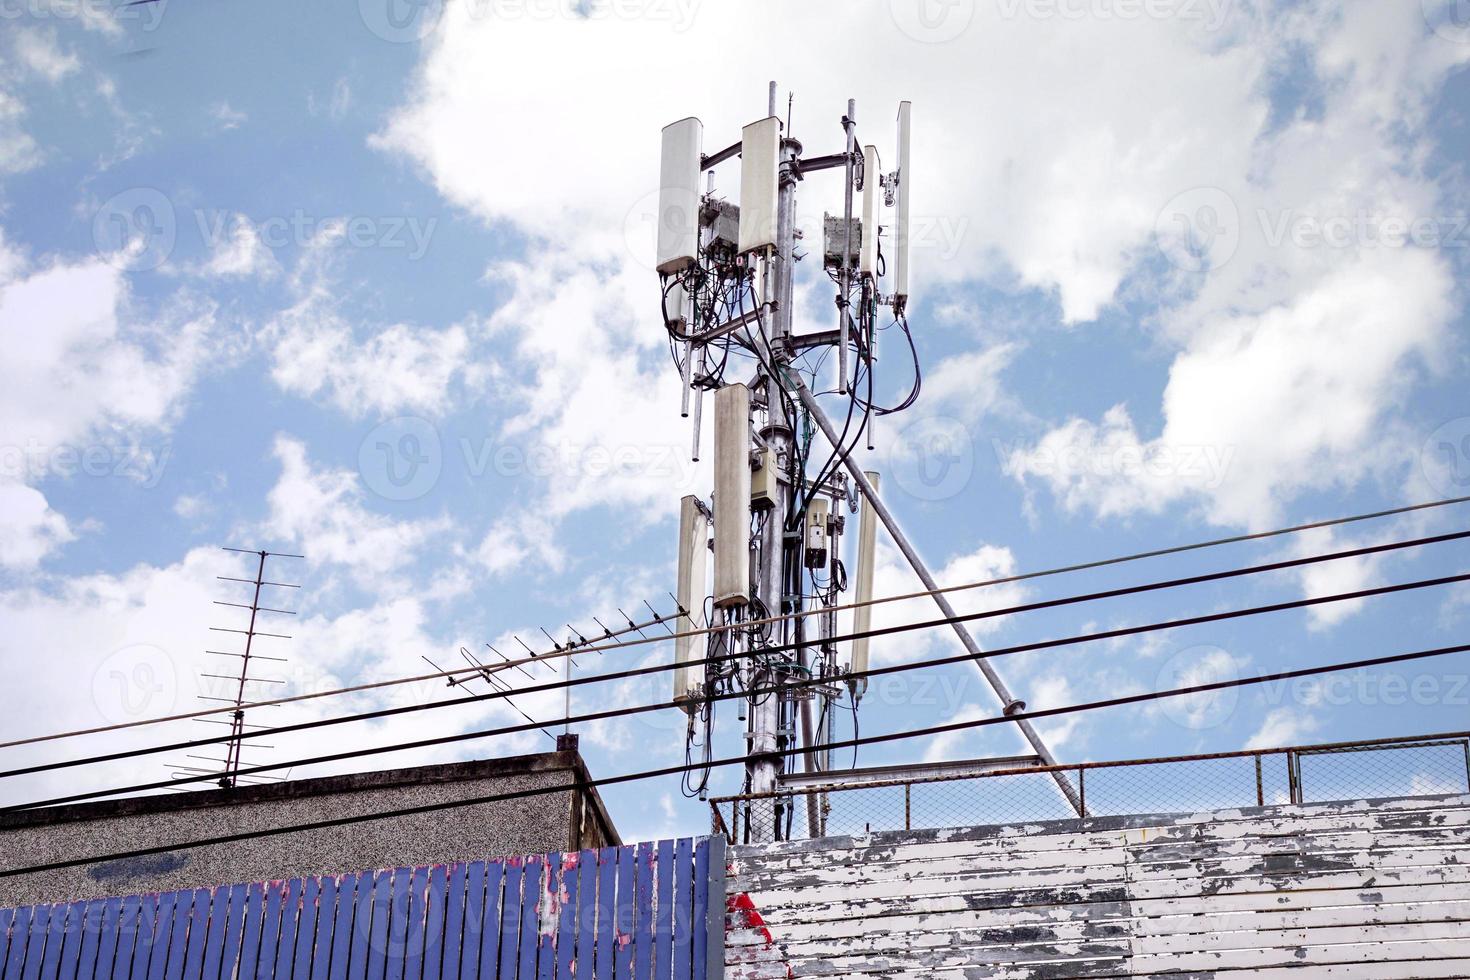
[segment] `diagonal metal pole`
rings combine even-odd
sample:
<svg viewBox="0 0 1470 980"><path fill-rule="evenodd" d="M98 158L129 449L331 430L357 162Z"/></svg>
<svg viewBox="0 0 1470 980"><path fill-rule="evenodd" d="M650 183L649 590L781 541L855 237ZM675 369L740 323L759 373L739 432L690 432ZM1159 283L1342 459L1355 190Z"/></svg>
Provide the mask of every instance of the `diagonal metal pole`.
<svg viewBox="0 0 1470 980"><path fill-rule="evenodd" d="M865 475L850 454L843 454L842 461L862 493L924 585L928 589L944 616L956 620L957 614L946 594L938 591L939 586L891 513L880 499ZM1004 711L1008 715L1024 709L1024 703L1015 698L996 671L985 658L978 644L964 624L957 621L952 623L953 629L981 672L1000 700ZM803 404L834 447L840 447L840 436L813 394L798 377L793 376L792 381ZM1016 723L1023 735L1046 766L1058 765L1053 755L1028 719L1019 718ZM1053 776L1062 792L1079 816L1086 815L1081 799L1069 780L1061 772L1053 771Z"/></svg>

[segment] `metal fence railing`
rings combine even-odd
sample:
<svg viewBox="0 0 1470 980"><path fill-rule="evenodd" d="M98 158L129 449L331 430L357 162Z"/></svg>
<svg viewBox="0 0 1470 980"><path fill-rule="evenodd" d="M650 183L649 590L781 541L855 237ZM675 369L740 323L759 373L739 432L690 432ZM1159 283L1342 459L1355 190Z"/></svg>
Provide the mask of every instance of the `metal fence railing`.
<svg viewBox="0 0 1470 980"><path fill-rule="evenodd" d="M1470 793L1470 731L1435 736L1338 743L1051 767L1032 767L844 783L844 773L832 773L832 783L787 788L775 793L711 798L713 829L733 843L761 843L769 833L751 833L750 827L785 826L785 837L830 836L880 831L1067 819L1079 816L1057 785L1057 772L1069 779L1087 816L1186 812L1252 806Z"/></svg>

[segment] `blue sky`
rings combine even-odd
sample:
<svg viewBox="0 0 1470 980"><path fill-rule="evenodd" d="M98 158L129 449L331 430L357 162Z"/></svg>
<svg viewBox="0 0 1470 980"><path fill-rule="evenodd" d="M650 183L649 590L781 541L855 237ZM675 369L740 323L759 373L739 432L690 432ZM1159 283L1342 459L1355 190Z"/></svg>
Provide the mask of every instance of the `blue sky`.
<svg viewBox="0 0 1470 980"><path fill-rule="evenodd" d="M301 692L453 663L459 647L505 646L670 603L678 497L708 491L708 472L687 462L688 430L658 324L646 216L656 186L659 127L698 114L714 147L763 114L768 77L795 91L793 131L812 154L837 150L846 98L858 98L861 138L889 150L896 102L914 101L917 235L913 323L927 382L919 405L883 430L872 462L911 535L945 584L1463 493L1470 480L1465 350L1470 26L1456 4L1261 2L879 4L832 19L833 5L643 0L564 7L552 2L250 4L172 0L139 7L21 0L4 5L0 98L0 573L7 738L191 708L230 576L242 568L220 545L301 552L286 691ZM1469 591L1441 590L1002 661L1002 674L1036 708L1216 676L1448 645L1465 637ZM1470 667L1459 657L1325 688L1244 693L1231 702L1126 710L1042 726L1064 760L1103 759L1465 729ZM1463 571L1461 544L991 623L981 643L999 645ZM971 610L1461 527L1453 511L965 595ZM973 668L952 667L864 704L865 733L995 712ZM682 760L682 716L670 713L582 732L593 773L607 775ZM513 721L493 704L276 744L262 761ZM630 838L701 829L707 815L670 783L609 791L615 818ZM869 750L866 763L1017 752L1015 734L990 728L972 736ZM382 758L384 765L540 750L546 738L526 736ZM282 720L438 695L427 686L277 711ZM950 653L949 637L912 635L878 645L881 662ZM806 269L798 326L826 327L832 298ZM584 708L667 697L663 683L578 694ZM169 768L154 759L87 773L87 785L164 777ZM841 202L832 182L813 177L800 190L806 226ZM595 657L592 670L668 657L666 646ZM426 466L406 489L388 478L402 447ZM879 595L912 587L892 552L879 570ZM881 385L900 394L908 368L890 343ZM75 784L52 779L0 788L8 801ZM880 612L879 623L928 618L931 608L903 602ZM559 697L524 701L538 718L558 713ZM740 744L727 716L722 753Z"/></svg>

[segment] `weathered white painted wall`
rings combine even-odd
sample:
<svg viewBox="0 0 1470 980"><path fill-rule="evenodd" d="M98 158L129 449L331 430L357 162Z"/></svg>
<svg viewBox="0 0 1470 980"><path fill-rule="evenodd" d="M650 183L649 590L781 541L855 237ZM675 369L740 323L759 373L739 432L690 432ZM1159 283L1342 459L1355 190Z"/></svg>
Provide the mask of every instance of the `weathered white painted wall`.
<svg viewBox="0 0 1470 980"><path fill-rule="evenodd" d="M1470 795L1001 826L888 833L731 848L726 976L743 980L797 976L917 978L1022 978L1171 976L1245 978L1470 978Z"/></svg>

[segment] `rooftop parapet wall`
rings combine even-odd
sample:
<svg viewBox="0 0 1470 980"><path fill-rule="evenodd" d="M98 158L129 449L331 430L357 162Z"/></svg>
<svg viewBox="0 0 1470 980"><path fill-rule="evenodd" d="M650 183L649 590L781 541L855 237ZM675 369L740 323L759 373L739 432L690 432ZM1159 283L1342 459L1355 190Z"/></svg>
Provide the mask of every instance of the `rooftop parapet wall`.
<svg viewBox="0 0 1470 980"><path fill-rule="evenodd" d="M577 752L558 752L173 795L151 796L11 813L0 816L0 854L7 869L338 818L534 789L567 788L532 796L175 851L51 871L0 878L0 907L212 886L231 881L272 880L408 864L426 865L486 856L533 853L603 846L620 842L594 789L578 790L590 779Z"/></svg>

